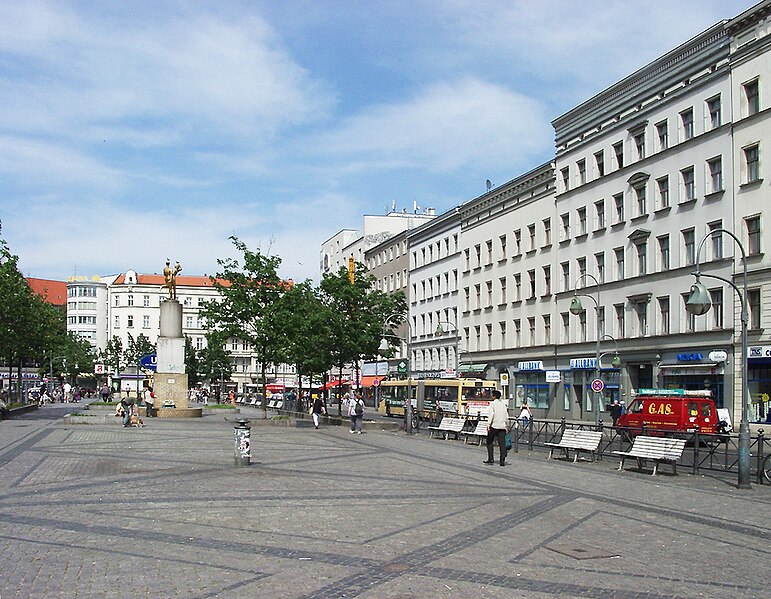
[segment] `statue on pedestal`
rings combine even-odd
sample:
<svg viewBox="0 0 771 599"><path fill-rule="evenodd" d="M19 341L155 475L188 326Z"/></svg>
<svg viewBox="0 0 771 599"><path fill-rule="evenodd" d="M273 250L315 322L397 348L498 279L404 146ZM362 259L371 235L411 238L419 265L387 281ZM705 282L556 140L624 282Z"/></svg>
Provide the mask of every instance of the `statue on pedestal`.
<svg viewBox="0 0 771 599"><path fill-rule="evenodd" d="M165 282L161 287L161 289L166 288L169 290L169 299L176 299L176 276L182 269L181 264L177 261L174 268L171 268L169 259L167 259L163 271Z"/></svg>

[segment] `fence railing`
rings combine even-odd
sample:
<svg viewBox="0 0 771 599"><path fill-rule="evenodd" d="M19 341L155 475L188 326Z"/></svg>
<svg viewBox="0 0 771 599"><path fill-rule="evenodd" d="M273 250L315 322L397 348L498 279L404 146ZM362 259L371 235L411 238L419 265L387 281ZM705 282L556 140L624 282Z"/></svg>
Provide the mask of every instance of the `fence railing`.
<svg viewBox="0 0 771 599"><path fill-rule="evenodd" d="M542 449L546 452L549 448L544 444L558 442L565 429L598 430L604 432L596 455L598 460L610 458L618 460L620 456L614 455L613 451L628 451L632 445L633 437L628 430L602 423L570 422L564 420L544 420L534 419L525 423L513 418L510 432L512 439L512 451ZM737 433L713 434L702 434L698 428L689 432L674 432L670 430L655 429L643 427L641 434L670 437L675 436L686 439L686 448L679 463L696 475L704 471L738 475L738 466L739 442ZM769 484L763 475L763 461L771 452L771 440L762 429L750 437L751 477L759 484Z"/></svg>

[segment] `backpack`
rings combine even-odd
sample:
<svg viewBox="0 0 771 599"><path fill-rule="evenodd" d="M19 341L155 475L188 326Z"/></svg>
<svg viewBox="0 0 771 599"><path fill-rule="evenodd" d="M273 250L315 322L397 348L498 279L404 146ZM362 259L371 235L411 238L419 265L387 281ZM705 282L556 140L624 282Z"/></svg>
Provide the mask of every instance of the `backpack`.
<svg viewBox="0 0 771 599"><path fill-rule="evenodd" d="M354 410L354 411L356 415L363 415L364 410L363 406L363 402L361 400L357 400Z"/></svg>

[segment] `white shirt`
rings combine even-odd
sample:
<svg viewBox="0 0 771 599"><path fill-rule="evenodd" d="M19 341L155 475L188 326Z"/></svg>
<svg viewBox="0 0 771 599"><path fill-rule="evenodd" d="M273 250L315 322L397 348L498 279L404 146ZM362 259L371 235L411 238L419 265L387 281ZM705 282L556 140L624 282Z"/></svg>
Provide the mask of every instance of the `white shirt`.
<svg viewBox="0 0 771 599"><path fill-rule="evenodd" d="M508 410L506 405L501 398L499 398L490 403L490 413L488 425L489 428L500 429L508 429Z"/></svg>

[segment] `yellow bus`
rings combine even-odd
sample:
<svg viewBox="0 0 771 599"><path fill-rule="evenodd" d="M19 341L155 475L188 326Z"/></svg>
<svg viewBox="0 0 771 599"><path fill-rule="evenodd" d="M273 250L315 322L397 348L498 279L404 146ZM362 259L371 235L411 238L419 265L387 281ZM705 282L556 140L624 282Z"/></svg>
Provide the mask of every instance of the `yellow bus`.
<svg viewBox="0 0 771 599"><path fill-rule="evenodd" d="M492 391L498 388L496 381L473 379L424 379L426 380L410 380L410 393L412 404L416 410L421 403L424 409L421 418L432 418L439 407L445 415L486 415L489 403L492 399ZM403 417L407 393L407 380L385 380L379 384L379 412L388 416Z"/></svg>

